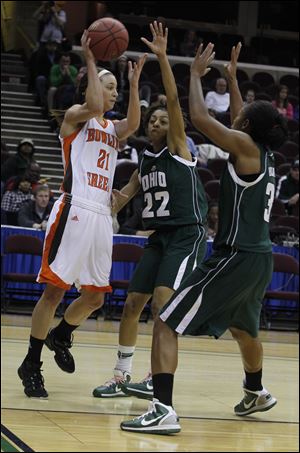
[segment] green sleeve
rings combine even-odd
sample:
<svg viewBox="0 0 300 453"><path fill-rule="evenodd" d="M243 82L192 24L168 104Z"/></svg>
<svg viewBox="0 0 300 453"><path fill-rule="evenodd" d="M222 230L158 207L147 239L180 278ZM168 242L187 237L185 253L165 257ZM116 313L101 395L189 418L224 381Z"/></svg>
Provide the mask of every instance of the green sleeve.
<svg viewBox="0 0 300 453"><path fill-rule="evenodd" d="M61 84L62 80L62 73L61 73L59 65L56 64L51 67L50 76L50 86L53 86L57 87Z"/></svg>

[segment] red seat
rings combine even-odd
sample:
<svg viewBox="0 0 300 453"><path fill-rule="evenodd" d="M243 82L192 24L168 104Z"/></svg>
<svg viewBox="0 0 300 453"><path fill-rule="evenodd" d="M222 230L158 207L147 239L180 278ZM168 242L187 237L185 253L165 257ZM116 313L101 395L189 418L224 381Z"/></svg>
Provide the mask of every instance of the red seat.
<svg viewBox="0 0 300 453"><path fill-rule="evenodd" d="M276 169L281 165L285 163L286 163L287 160L285 156L279 152L273 151L275 162L275 167Z"/></svg>
<svg viewBox="0 0 300 453"><path fill-rule="evenodd" d="M271 85L275 83L273 76L269 73L262 71L254 74L252 78L252 81L259 84L262 87L266 87Z"/></svg>
<svg viewBox="0 0 300 453"><path fill-rule="evenodd" d="M262 314L261 319L264 327L269 328L274 328L275 322L277 321L284 322L286 326L287 323L293 321L296 330L298 330L298 326L299 318L298 320L299 306L299 291L286 291L283 286L274 290L267 290L265 294L262 306ZM289 275L288 283L290 283L291 279L299 275L299 264L297 260L290 255L277 253L273 253L274 265L273 273L274 272L284 273ZM267 302L271 299L276 299L280 301L288 301L288 303L284 303L284 302L273 307Z"/></svg>
<svg viewBox="0 0 300 453"><path fill-rule="evenodd" d="M122 310L127 296L127 292L130 280L130 278L121 280L113 279L110 280L110 284L112 288L112 294L106 294L106 298L104 308L105 315L104 316L105 319L120 319L121 316L117 317L118 307ZM128 263L133 263L137 264L141 258L144 252L144 248L136 244L125 243L113 244L112 259L113 262ZM149 308L148 310L148 316L146 320L148 320L149 316Z"/></svg>
<svg viewBox="0 0 300 453"><path fill-rule="evenodd" d="M129 160L128 161L124 161L119 163L116 168L114 178L113 187L119 190L127 184L131 177L133 173L137 168L138 164Z"/></svg>
<svg viewBox="0 0 300 453"><path fill-rule="evenodd" d="M284 176L288 174L290 170L291 166L291 164L289 163L282 163L284 164L280 164L276 169L276 174L279 176Z"/></svg>
<svg viewBox="0 0 300 453"><path fill-rule="evenodd" d="M286 215L286 211L284 203L279 199L275 198L273 204L271 211L271 219L274 220L281 216L285 216Z"/></svg>
<svg viewBox="0 0 300 453"><path fill-rule="evenodd" d="M32 284L36 283L37 274L5 272L2 275L4 298L4 304L3 309L5 313L8 310L10 302L14 299L20 303L20 309L25 295L28 301L32 302L33 296L41 296L42 288L38 283L36 289L29 288L24 284L28 283ZM41 257L43 252L43 242L37 237L27 235L23 235L11 235L6 238L4 245L4 260L6 255L12 254L33 255ZM10 287L9 282L20 283L21 285ZM23 299L18 299L18 296L22 296Z"/></svg>
<svg viewBox="0 0 300 453"><path fill-rule="evenodd" d="M220 185L220 181L218 180L211 180L206 183L204 187L205 187L205 190L209 196L211 201L213 200L216 201L219 199Z"/></svg>
<svg viewBox="0 0 300 453"><path fill-rule="evenodd" d="M288 161L291 161L295 159L299 154L299 145L291 141L286 141L277 151L279 152L286 157Z"/></svg>
<svg viewBox="0 0 300 453"><path fill-rule="evenodd" d="M275 224L279 226L286 226L292 228L296 230L296 232L299 232L299 217L287 215L283 215L285 216L281 216L276 219Z"/></svg>
<svg viewBox="0 0 300 453"><path fill-rule="evenodd" d="M202 183L204 185L209 181L214 180L216 179L214 174L213 173L213 172L206 168L201 167L197 167L198 176L199 176Z"/></svg>

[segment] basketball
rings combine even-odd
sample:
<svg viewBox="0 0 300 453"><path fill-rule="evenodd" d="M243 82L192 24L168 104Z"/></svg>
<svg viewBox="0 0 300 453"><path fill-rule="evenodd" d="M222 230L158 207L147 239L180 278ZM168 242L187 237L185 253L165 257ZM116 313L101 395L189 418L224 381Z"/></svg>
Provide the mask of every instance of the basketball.
<svg viewBox="0 0 300 453"><path fill-rule="evenodd" d="M107 61L117 58L125 52L128 46L129 40L128 31L122 23L115 19L108 17L94 21L88 28L88 35L91 39L90 48L94 55L96 60Z"/></svg>

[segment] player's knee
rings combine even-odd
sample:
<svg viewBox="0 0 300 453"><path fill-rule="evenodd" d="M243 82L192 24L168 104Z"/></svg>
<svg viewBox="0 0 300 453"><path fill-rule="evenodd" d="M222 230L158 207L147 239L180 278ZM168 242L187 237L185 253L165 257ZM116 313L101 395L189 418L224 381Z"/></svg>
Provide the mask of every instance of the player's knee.
<svg viewBox="0 0 300 453"><path fill-rule="evenodd" d="M159 304L155 299L154 301L152 301L151 308L152 316L155 321L158 316L160 312L161 306L160 302Z"/></svg>
<svg viewBox="0 0 300 453"><path fill-rule="evenodd" d="M52 307L57 307L61 301L63 297L65 291L60 288L56 287L52 286L47 286L44 292L42 297L43 303L48 305Z"/></svg>
<svg viewBox="0 0 300 453"><path fill-rule="evenodd" d="M125 305L124 304L123 316L127 318L135 318L139 317L143 309L143 303L142 303L138 294L130 293L132 294L129 294L127 299Z"/></svg>
<svg viewBox="0 0 300 453"><path fill-rule="evenodd" d="M240 329L234 327L230 327L230 329L229 329L231 333L233 338L238 342L244 342L250 340L251 340L251 338L249 334L247 332Z"/></svg>
<svg viewBox="0 0 300 453"><path fill-rule="evenodd" d="M89 293L87 296L87 304L90 310L93 311L97 310L97 309L101 308L104 302L104 295L101 293Z"/></svg>

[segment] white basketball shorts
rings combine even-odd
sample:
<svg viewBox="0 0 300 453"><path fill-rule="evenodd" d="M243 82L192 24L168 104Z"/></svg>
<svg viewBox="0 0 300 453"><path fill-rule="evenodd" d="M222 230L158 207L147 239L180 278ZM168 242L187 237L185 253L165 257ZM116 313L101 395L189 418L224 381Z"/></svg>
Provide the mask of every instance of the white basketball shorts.
<svg viewBox="0 0 300 453"><path fill-rule="evenodd" d="M83 203L79 203L72 197L71 203L65 201L65 195L55 202L48 221L41 268L37 280L41 283L49 283L67 291L75 281L82 288L90 291L103 292L112 292L109 283L109 278L112 261L112 243L113 239L112 220L109 208L103 206L102 213L87 208Z"/></svg>

